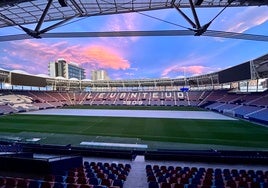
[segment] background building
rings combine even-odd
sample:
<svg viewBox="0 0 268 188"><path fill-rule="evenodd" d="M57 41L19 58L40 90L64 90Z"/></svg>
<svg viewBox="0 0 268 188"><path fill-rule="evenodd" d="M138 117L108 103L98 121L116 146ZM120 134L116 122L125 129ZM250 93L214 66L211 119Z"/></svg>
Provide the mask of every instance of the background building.
<svg viewBox="0 0 268 188"><path fill-rule="evenodd" d="M74 63L67 63L67 61L63 59L58 59L58 60L54 62L50 62L48 66L48 68L49 76L54 77L59 77L57 76L63 77L68 79L72 78L76 78L80 80L85 79L85 69L81 68L78 64Z"/></svg>
<svg viewBox="0 0 268 188"><path fill-rule="evenodd" d="M91 73L91 80L110 80L110 79L106 71L104 70L92 70Z"/></svg>

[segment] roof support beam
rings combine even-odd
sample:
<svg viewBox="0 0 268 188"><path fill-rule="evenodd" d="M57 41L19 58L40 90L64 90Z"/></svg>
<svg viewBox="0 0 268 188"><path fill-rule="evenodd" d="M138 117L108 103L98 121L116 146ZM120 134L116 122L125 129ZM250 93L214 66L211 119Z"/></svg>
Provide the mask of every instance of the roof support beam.
<svg viewBox="0 0 268 188"><path fill-rule="evenodd" d="M44 21L45 17L46 16L51 5L53 1L54 0L48 0L48 2L44 10L42 16L41 14L40 20L39 20L35 29L36 32L40 32L39 31Z"/></svg>
<svg viewBox="0 0 268 188"><path fill-rule="evenodd" d="M100 5L98 0L96 0L96 3L99 9L100 14L102 11L102 9Z"/></svg>
<svg viewBox="0 0 268 188"><path fill-rule="evenodd" d="M67 7L67 5L66 0L58 0L59 4L63 7Z"/></svg>
<svg viewBox="0 0 268 188"><path fill-rule="evenodd" d="M196 0L195 3L196 6L200 6L203 2L205 0Z"/></svg>
<svg viewBox="0 0 268 188"><path fill-rule="evenodd" d="M8 21L0 12L0 21L2 21L6 23L7 25L11 25L12 27L13 21L12 23L9 19ZM2 19L2 17L3 17L3 18Z"/></svg>
<svg viewBox="0 0 268 188"><path fill-rule="evenodd" d="M73 5L82 16L84 13L84 12L81 8L76 2L75 0L70 0Z"/></svg>
<svg viewBox="0 0 268 188"><path fill-rule="evenodd" d="M194 4L192 0L189 0L190 7L191 9L195 20L196 28L199 29L201 28L201 26L196 12Z"/></svg>
<svg viewBox="0 0 268 188"><path fill-rule="evenodd" d="M116 12L118 12L118 8L117 5L116 0L114 0L114 4Z"/></svg>
<svg viewBox="0 0 268 188"><path fill-rule="evenodd" d="M193 28L196 28L196 24L181 10L178 6L174 4L175 5L173 5L184 18L187 22L191 24Z"/></svg>
<svg viewBox="0 0 268 188"><path fill-rule="evenodd" d="M72 19L73 19L79 16L80 15L75 15L75 16L68 18L66 18L66 19L52 25L38 32L41 33L45 33L56 28L61 25L71 20Z"/></svg>

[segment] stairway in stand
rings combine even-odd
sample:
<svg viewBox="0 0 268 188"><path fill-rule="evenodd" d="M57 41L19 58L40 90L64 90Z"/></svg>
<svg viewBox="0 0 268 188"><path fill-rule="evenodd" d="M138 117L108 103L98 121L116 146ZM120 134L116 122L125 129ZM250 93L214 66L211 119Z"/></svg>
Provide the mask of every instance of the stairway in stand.
<svg viewBox="0 0 268 188"><path fill-rule="evenodd" d="M147 180L146 178L145 163L144 156L136 156L135 160L131 163L131 170L129 174L125 183L124 184L124 188L147 188L148 186Z"/></svg>

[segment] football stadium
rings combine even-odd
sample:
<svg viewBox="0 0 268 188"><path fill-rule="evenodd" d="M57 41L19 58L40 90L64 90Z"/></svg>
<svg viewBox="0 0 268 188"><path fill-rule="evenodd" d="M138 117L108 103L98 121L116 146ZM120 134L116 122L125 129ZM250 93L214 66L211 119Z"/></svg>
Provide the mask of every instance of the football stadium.
<svg viewBox="0 0 268 188"><path fill-rule="evenodd" d="M6 70L0 67L0 187L11 188L66 188L144 188L268 188L268 53L259 57L219 71L201 75L177 78L101 80L55 77L44 75L36 75L20 70ZM181 7L204 6L223 6L224 1L190 1L167 1L163 2L151 1L149 9L160 9L164 3ZM5 7L5 11L19 10L32 12L28 6L39 7L41 1L1 1L0 8ZM38 9L39 14L46 14L50 5L53 9L69 6L79 12L88 5L84 1L63 1L49 1L43 12ZM31 31L23 27L27 35L0 38L1 41L45 37L49 37L49 33ZM225 1L230 6L256 6L267 5L267 1ZM12 22L1 14L0 24L14 25L23 24L19 18L14 18L18 23ZM132 6L139 11L146 10L140 4L132 0ZM193 32L200 35L206 32L202 26ZM108 6L102 1L96 1L90 5L103 6ZM118 11L123 13L127 11L118 5ZM42 15L38 24L46 20ZM112 11L102 14L114 14ZM113 6L120 2L115 1Z"/></svg>

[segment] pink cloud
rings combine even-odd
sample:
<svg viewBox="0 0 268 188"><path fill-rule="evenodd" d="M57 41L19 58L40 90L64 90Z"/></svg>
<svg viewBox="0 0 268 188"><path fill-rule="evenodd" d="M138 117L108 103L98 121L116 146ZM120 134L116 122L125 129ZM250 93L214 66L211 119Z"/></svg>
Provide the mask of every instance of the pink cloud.
<svg viewBox="0 0 268 188"><path fill-rule="evenodd" d="M141 17L137 14L129 13L124 13L126 14L121 14L114 16L112 16L110 17L102 30L107 31L126 31L141 30L142 26L141 25L142 21ZM117 37L116 43L113 43L113 38L112 40L108 38L104 38L101 40L108 41L113 44L115 46L121 45L128 46L129 43L135 42L140 38L138 37Z"/></svg>
<svg viewBox="0 0 268 188"><path fill-rule="evenodd" d="M179 60L179 63L174 63L174 64L170 66L165 68L162 72L161 77L175 77L184 76L189 77L187 76L192 76L210 73L213 72L217 71L220 69L213 67L204 65L211 60L208 60L214 56L199 56L195 54L191 54L184 60Z"/></svg>
<svg viewBox="0 0 268 188"><path fill-rule="evenodd" d="M88 63L92 62L93 63L98 62L101 68L107 68L116 69L114 70L122 69L124 70L130 68L130 65L128 61L115 52L103 46L90 46L85 49L83 55L88 59Z"/></svg>
<svg viewBox="0 0 268 188"><path fill-rule="evenodd" d="M17 68L23 69L28 72L33 74L40 73L47 73L47 67L49 62L54 61L59 58L63 58L70 62L74 62L78 64L82 65L82 67L87 68L86 72L90 72L90 69L95 69L99 68L119 70L120 69L124 70L130 68L130 62L124 58L124 55L116 49L111 49L102 44L96 45L70 45L68 42L64 41L53 44L45 43L37 41L31 40L27 40L23 41L17 42L12 42L10 46L4 49L6 53L10 60L16 58L21 62L12 62L12 64L23 64L23 66Z"/></svg>
<svg viewBox="0 0 268 188"><path fill-rule="evenodd" d="M208 67L198 65L192 66L187 66L175 65L170 67L169 67L165 69L162 73L162 77L166 77L167 76L171 73L177 73L191 75L201 74L205 72L208 68Z"/></svg>

